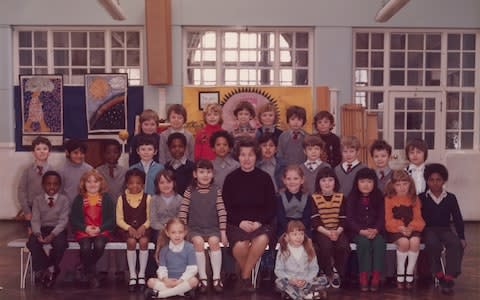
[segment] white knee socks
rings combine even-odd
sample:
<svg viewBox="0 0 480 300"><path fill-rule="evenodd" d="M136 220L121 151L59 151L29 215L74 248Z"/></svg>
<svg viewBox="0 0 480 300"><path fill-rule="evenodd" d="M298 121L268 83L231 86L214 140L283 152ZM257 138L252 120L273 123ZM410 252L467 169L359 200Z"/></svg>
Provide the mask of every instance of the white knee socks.
<svg viewBox="0 0 480 300"><path fill-rule="evenodd" d="M148 250L140 250L139 253L139 270L138 277L141 278L145 278L145 271L148 259Z"/></svg>
<svg viewBox="0 0 480 300"><path fill-rule="evenodd" d="M406 274L409 275L413 275L418 257L419 256L419 252L408 251L408 260L406 270ZM407 282L412 282L413 280L413 276L407 276Z"/></svg>
<svg viewBox="0 0 480 300"><path fill-rule="evenodd" d="M185 281L172 288L170 288L163 290L159 290L158 294L157 295L158 298L164 298L173 296L178 295L182 296L191 289L190 285L189 285L188 281Z"/></svg>
<svg viewBox="0 0 480 300"><path fill-rule="evenodd" d="M203 251L199 252L195 252L197 262L199 278L200 280L205 279L207 279L206 268L206 261L205 252Z"/></svg>
<svg viewBox="0 0 480 300"><path fill-rule="evenodd" d="M220 274L222 262L222 254L220 249L216 251L210 251L210 258L212 267L213 279L220 279Z"/></svg>
<svg viewBox="0 0 480 300"><path fill-rule="evenodd" d="M405 273L405 264L407 257L408 252L401 252L397 250L396 252L397 260L397 281L402 282L404 282L404 278L403 276Z"/></svg>
<svg viewBox="0 0 480 300"><path fill-rule="evenodd" d="M127 250L127 261L129 269L130 277L131 278L137 278L136 269L136 263L137 257L136 250Z"/></svg>

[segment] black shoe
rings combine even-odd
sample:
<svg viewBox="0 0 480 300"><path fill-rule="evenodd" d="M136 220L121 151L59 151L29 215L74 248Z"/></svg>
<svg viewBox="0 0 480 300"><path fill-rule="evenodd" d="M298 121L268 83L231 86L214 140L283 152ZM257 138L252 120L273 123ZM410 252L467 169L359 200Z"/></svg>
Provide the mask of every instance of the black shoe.
<svg viewBox="0 0 480 300"><path fill-rule="evenodd" d="M135 278L130 278L130 279L128 287L128 291L131 292L135 292L136 290L137 283L137 279Z"/></svg>
<svg viewBox="0 0 480 300"><path fill-rule="evenodd" d="M143 292L145 289L146 281L145 283L145 278L141 277L139 277L137 281L137 286L139 290L139 291Z"/></svg>
<svg viewBox="0 0 480 300"><path fill-rule="evenodd" d="M252 293L256 291L255 287L252 284L252 282L250 278L246 278L248 279L241 279L241 280L243 287L244 290L249 293Z"/></svg>
<svg viewBox="0 0 480 300"><path fill-rule="evenodd" d="M196 289L194 289L196 288L192 289L189 291L185 293L185 297L190 299L194 299L196 296Z"/></svg>
<svg viewBox="0 0 480 300"><path fill-rule="evenodd" d="M223 284L221 280L222 279L214 279L213 282L213 288L216 293L222 293L223 291Z"/></svg>
<svg viewBox="0 0 480 300"><path fill-rule="evenodd" d="M158 291L155 290L150 288L146 288L148 289L145 289L144 294L145 299L157 298L158 294Z"/></svg>
<svg viewBox="0 0 480 300"><path fill-rule="evenodd" d="M208 283L207 279L201 279L199 280L198 289L197 287L198 291L198 292L202 294L207 292L208 290Z"/></svg>
<svg viewBox="0 0 480 300"><path fill-rule="evenodd" d="M43 285L45 281L46 276L46 272L47 274L48 270L41 270L43 271L39 271L35 272L34 281L35 285Z"/></svg>
<svg viewBox="0 0 480 300"><path fill-rule="evenodd" d="M48 273L44 280L43 285L46 288L50 288L54 286L56 279L58 275L58 273L56 272L52 272L48 271L47 273Z"/></svg>

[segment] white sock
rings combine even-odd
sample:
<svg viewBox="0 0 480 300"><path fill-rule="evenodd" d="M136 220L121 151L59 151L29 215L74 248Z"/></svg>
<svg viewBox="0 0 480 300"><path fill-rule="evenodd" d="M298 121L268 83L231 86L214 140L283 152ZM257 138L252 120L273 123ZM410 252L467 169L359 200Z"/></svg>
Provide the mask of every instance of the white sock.
<svg viewBox="0 0 480 300"><path fill-rule="evenodd" d="M148 259L148 250L139 250L139 270L138 277L141 278L145 278L145 271Z"/></svg>
<svg viewBox="0 0 480 300"><path fill-rule="evenodd" d="M405 263L407 256L408 252L401 252L397 250L396 252L397 260L397 281L402 282L404 281L404 277L402 275L406 274L405 273ZM401 277L398 276L400 275Z"/></svg>
<svg viewBox="0 0 480 300"><path fill-rule="evenodd" d="M161 281L157 279L153 287L154 290L158 291L162 291L167 289L164 283Z"/></svg>
<svg viewBox="0 0 480 300"><path fill-rule="evenodd" d="M200 280L205 279L207 279L206 268L206 261L205 252L203 251L199 252L195 252L197 262L199 278Z"/></svg>
<svg viewBox="0 0 480 300"><path fill-rule="evenodd" d="M136 250L127 250L127 261L129 269L130 274L130 278L137 278L136 269L136 263L137 257Z"/></svg>
<svg viewBox="0 0 480 300"><path fill-rule="evenodd" d="M408 260L406 270L406 274L409 275L413 275L418 257L419 256L419 252L408 251ZM408 282L412 282L413 280L413 276L407 276L407 280Z"/></svg>
<svg viewBox="0 0 480 300"><path fill-rule="evenodd" d="M220 249L216 251L210 251L210 257L213 275L213 279L220 279L220 275L222 262L222 254Z"/></svg>
<svg viewBox="0 0 480 300"><path fill-rule="evenodd" d="M176 286L172 288L169 288L165 290L161 291L158 292L158 298L164 298L173 296L177 295L182 296L191 289L190 285L189 285L188 281L183 281L183 282Z"/></svg>

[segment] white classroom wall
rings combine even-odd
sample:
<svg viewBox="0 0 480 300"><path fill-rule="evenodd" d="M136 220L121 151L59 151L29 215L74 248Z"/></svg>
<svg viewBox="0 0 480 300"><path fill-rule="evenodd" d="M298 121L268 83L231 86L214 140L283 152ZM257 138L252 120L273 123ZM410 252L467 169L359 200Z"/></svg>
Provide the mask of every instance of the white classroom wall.
<svg viewBox="0 0 480 300"><path fill-rule="evenodd" d="M182 43L182 26L293 26L314 27L314 67L313 86L325 85L338 90L339 105L352 102L352 32L355 27L416 28L455 28L480 29L480 0L412 0L387 23L374 23L374 17L381 6L382 0L220 0L172 0L172 44L173 84L166 87L166 98L168 103L180 103L182 99L183 78ZM100 6L97 0L1 0L0 8L0 97L3 101L3 108L0 112L0 181L0 218L12 218L17 212L19 207L16 200L16 185L21 169L31 161L31 154L14 151L14 138L12 40L12 26L144 26L144 0L120 0L121 5L127 16L126 21L114 21ZM474 201L480 189L470 180L457 180L453 179L449 188L462 196L462 208L466 219L480 220L480 208ZM145 108L159 109L159 95L158 86L144 86ZM464 174L458 162L465 162L465 156L456 154L445 157L445 162L453 174ZM56 153L51 157L54 164L61 163L64 154ZM468 154L470 160L480 164L480 153Z"/></svg>

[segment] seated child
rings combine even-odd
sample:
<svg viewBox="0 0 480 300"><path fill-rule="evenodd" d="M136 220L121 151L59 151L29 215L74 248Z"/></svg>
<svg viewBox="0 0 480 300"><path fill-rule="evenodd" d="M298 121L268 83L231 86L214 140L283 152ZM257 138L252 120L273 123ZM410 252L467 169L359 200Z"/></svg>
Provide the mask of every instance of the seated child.
<svg viewBox="0 0 480 300"><path fill-rule="evenodd" d="M192 183L185 192L178 216L182 221L187 223L189 229L188 238L194 245L197 262L199 277L199 292L204 293L207 291L208 285L206 269L206 260L204 247L204 243L208 242L210 250L210 260L212 268L213 278L213 287L216 292L223 292L223 284L220 275L222 260L222 253L220 247L220 242L227 246L226 227L227 216L222 197L221 188L213 183L213 166L211 162L207 160L198 160L195 165L195 169L193 173L194 179Z"/></svg>
<svg viewBox="0 0 480 300"><path fill-rule="evenodd" d="M375 140L370 147L370 154L372 158L375 165L374 169L377 175L379 189L384 193L386 185L390 180L392 175L392 171L389 166L389 162L392 151L392 147L384 140Z"/></svg>
<svg viewBox="0 0 480 300"><path fill-rule="evenodd" d="M182 296L198 285L198 280L196 276L198 269L193 245L189 242L184 240L187 233L186 225L179 218L173 218L168 221L165 227L165 233L169 240L168 244L160 250L159 259L159 266L157 270L157 278L150 278L147 283L149 288L145 293L146 299L153 298L165 298L178 295Z"/></svg>
<svg viewBox="0 0 480 300"><path fill-rule="evenodd" d="M168 108L167 113L167 118L171 126L160 134L160 143L158 147L159 155L159 163L164 164L168 161L172 159L169 152L167 144L168 136L174 132L178 132L184 134L187 140L186 155L189 160L194 161L194 140L193 136L189 131L184 128L184 125L187 120L187 113L185 108L180 104L173 104Z"/></svg>
<svg viewBox="0 0 480 300"><path fill-rule="evenodd" d="M421 139L413 139L406 144L405 150L405 154L410 164L404 170L411 176L413 180L415 185L416 193L419 194L426 191L426 184L424 176L425 162L428 156L428 147L425 141Z"/></svg>
<svg viewBox="0 0 480 300"><path fill-rule="evenodd" d="M185 156L187 143L186 137L183 134L178 132L175 132L168 136L167 144L172 160L168 161L165 165L165 169L170 170L175 174L176 181L175 184L176 192L182 196L187 187L191 184L193 177L193 172L195 164Z"/></svg>
<svg viewBox="0 0 480 300"><path fill-rule="evenodd" d="M316 249L320 269L324 272L328 279L328 285L334 288L340 288L341 284L341 280L345 275L345 267L349 256L350 250L349 241L344 231L345 227L346 211L345 204L346 200L343 194L338 192L339 187L339 183L334 171L328 167L324 167L319 170L315 181L316 185L314 194L312 196L313 200L312 209L312 225L313 231L312 238Z"/></svg>
<svg viewBox="0 0 480 300"><path fill-rule="evenodd" d="M44 192L42 184L42 177L44 173L51 169L48 163L48 159L52 145L50 141L46 138L38 135L32 142L32 153L34 160L34 162L24 169L20 178L18 189L18 197L27 225L30 234L31 230L30 221L32 217L32 211L33 199Z"/></svg>
<svg viewBox="0 0 480 300"><path fill-rule="evenodd" d="M144 189L145 192L150 195L153 195L155 191L155 187L154 180L158 172L164 169L163 165L154 161L153 158L157 152L157 145L155 144L155 140L150 137L146 136L138 137L137 144L137 152L141 159L139 163L130 166L130 169L136 168L146 173L146 181Z"/></svg>
<svg viewBox="0 0 480 300"><path fill-rule="evenodd" d="M238 125L231 133L236 141L239 137L247 136L255 138L256 128L252 126L250 122L255 118L255 109L252 103L245 101L240 101L236 106L233 112L234 116L237 121Z"/></svg>
<svg viewBox="0 0 480 300"><path fill-rule="evenodd" d="M464 250L466 244L463 218L455 195L445 190L444 185L448 179L448 172L445 166L441 164L435 163L426 165L425 170L425 179L427 183L427 192L423 193L419 195L422 205L422 215L426 224L423 234L425 245L425 249L428 254L430 261L430 267L433 274L439 281L443 293L448 294L452 293L454 284L454 280L461 272L461 266ZM445 273L443 272L440 260L444 246L446 251L446 260ZM451 219L455 227L456 234L454 233L450 224Z"/></svg>
<svg viewBox="0 0 480 300"><path fill-rule="evenodd" d="M303 141L306 134L303 128L306 121L306 112L303 107L295 106L290 106L286 112L287 122L289 128L280 135L278 142L278 157L284 161L287 165L292 164L299 164L304 163L306 158L303 149Z"/></svg>
<svg viewBox="0 0 480 300"><path fill-rule="evenodd" d="M276 262L274 271L277 278L274 283L278 289L292 299L298 300L303 299L326 299L327 295L321 283L316 276L319 270L315 253L311 240L305 234L305 228L302 222L293 220L287 224L286 232L279 238L280 249L277 254Z"/></svg>
<svg viewBox="0 0 480 300"><path fill-rule="evenodd" d="M269 174L275 187L276 192L281 188L283 188L282 174L285 167L284 163L276 157L277 141L275 137L272 133L265 133L258 137L258 144L260 148L261 154L259 159L257 162L257 167L262 170Z"/></svg>
<svg viewBox="0 0 480 300"><path fill-rule="evenodd" d="M413 289L414 273L417 259L419 254L421 233L426 225L421 214L421 203L417 196L413 180L404 170L397 170L393 172L391 181L387 184L385 202L385 226L388 236L389 242L395 243L397 247L397 286L400 290L404 288Z"/></svg>
<svg viewBox="0 0 480 300"><path fill-rule="evenodd" d="M122 240L125 240L127 244L127 261L130 274L130 278L128 288L130 292L134 292L138 284L139 291L143 291L145 287L145 271L148 259L148 244L150 236L150 195L144 193L145 173L138 169L129 169L125 176L126 191L118 198L116 206L116 220L117 226L121 229L119 233ZM136 247L138 241L139 247L139 267L138 278L136 271L137 254Z"/></svg>
<svg viewBox="0 0 480 300"><path fill-rule="evenodd" d="M304 152L307 158L305 162L299 165L302 170L305 177L305 181L303 187L304 192L311 194L315 192L316 180L317 175L318 171L324 167L332 167L324 161L325 157L325 153L324 149L325 145L321 138L317 136L313 135L306 135L303 142L303 146Z"/></svg>
<svg viewBox="0 0 480 300"><path fill-rule="evenodd" d="M327 156L326 161L333 168L340 164L342 160L341 148L340 143L340 139L335 133L331 132L335 125L334 118L330 112L326 111L319 111L314 117L314 125L316 130L318 134L325 144L324 148Z"/></svg>
<svg viewBox="0 0 480 300"><path fill-rule="evenodd" d="M70 215L70 223L76 239L80 246L80 260L89 281L89 287L94 288L99 287L99 281L96 274L96 264L103 254L106 244L110 239L111 233L115 226L115 205L111 197L106 191L107 189L105 180L101 174L93 169L84 173L80 179L80 194L74 198Z"/></svg>
<svg viewBox="0 0 480 300"><path fill-rule="evenodd" d="M265 103L257 108L257 114L258 120L261 125L256 132L256 139L263 135L268 133L273 135L277 142L280 136L283 131L276 127L278 120L278 115L274 104L270 103Z"/></svg>
<svg viewBox="0 0 480 300"><path fill-rule="evenodd" d="M221 126L223 122L222 115L222 106L216 103L210 103L204 108L203 113L203 118L205 125L202 129L197 132L195 138L194 157L195 161L202 159L212 160L216 157L210 146L209 140L212 134L217 131L222 130Z"/></svg>
<svg viewBox="0 0 480 300"><path fill-rule="evenodd" d="M158 147L160 141L160 137L157 131L159 120L158 114L154 110L146 109L140 115L140 132L132 137L129 142L129 167L140 162L140 158L137 152L138 145L137 143L137 139L142 136L148 136L154 139L157 146ZM159 162L159 158L156 154L153 159L157 162Z"/></svg>
<svg viewBox="0 0 480 300"><path fill-rule="evenodd" d="M215 154L215 158L212 162L214 169L214 182L217 186L222 187L226 176L239 167L239 162L233 159L230 152L234 145L234 140L230 133L226 131L222 130L216 132L211 136L210 141L210 145L213 150Z"/></svg>
<svg viewBox="0 0 480 300"><path fill-rule="evenodd" d="M42 177L43 192L39 194L33 199L32 216L31 222L32 228L32 232L26 245L32 254L32 267L36 277L45 287L49 288L53 286L60 271L59 265L62 259L64 253L68 246L66 230L70 208L68 200L65 195L59 194L61 183L61 176L56 172L51 170L46 172ZM52 248L48 255L42 247L46 244L51 244Z"/></svg>

